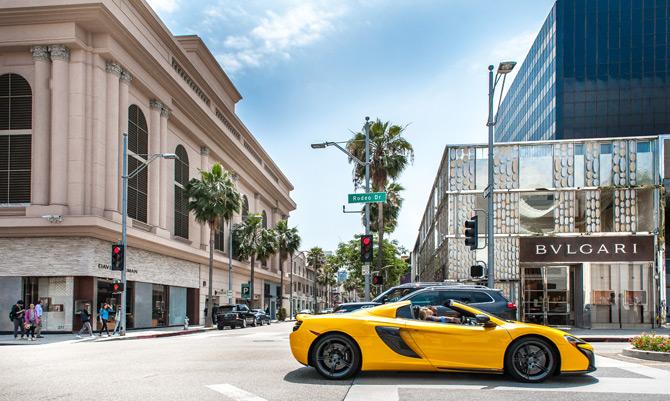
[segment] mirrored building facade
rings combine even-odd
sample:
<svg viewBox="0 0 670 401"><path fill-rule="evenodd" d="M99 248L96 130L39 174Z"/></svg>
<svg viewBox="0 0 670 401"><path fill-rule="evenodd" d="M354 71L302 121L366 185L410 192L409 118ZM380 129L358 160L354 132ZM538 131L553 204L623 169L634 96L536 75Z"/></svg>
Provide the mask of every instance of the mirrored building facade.
<svg viewBox="0 0 670 401"><path fill-rule="evenodd" d="M664 198L660 186L666 170L663 165L665 138L656 136L558 141L516 142L495 145L494 169L495 281L509 299L518 304L519 318L526 321L552 325L600 328L650 327L665 317L664 230L661 217ZM487 261L485 211L487 207L484 189L488 186L486 145L448 145L445 150L421 224L413 256L415 281L433 281L452 280L470 282L484 279L471 277L470 266ZM464 222L475 215L479 216L479 250L472 251L464 244Z"/></svg>
<svg viewBox="0 0 670 401"><path fill-rule="evenodd" d="M557 0L551 10L500 107L496 129L496 142L654 135L670 132L670 103L669 30L670 0Z"/></svg>

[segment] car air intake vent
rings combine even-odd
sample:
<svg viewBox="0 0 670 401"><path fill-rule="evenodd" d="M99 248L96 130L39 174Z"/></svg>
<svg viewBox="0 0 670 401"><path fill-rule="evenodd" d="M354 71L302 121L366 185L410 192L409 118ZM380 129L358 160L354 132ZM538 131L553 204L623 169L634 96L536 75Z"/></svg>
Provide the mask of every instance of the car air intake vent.
<svg viewBox="0 0 670 401"><path fill-rule="evenodd" d="M300 327L302 323L302 321L296 321L295 325L293 327L293 331L297 331Z"/></svg>

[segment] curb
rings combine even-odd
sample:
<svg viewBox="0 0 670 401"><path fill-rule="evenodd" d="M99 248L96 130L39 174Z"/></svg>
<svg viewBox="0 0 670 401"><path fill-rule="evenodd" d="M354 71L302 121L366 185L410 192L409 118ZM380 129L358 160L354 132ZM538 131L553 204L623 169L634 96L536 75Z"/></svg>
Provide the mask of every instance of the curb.
<svg viewBox="0 0 670 401"><path fill-rule="evenodd" d="M168 332L162 333L156 333L133 336L123 337L110 337L103 339L96 340L95 342L123 341L126 340L136 340L157 338L164 337L169 337L186 335L200 333L216 329L216 326L211 328L205 328L188 330Z"/></svg>
<svg viewBox="0 0 670 401"><path fill-rule="evenodd" d="M593 336L595 337L583 336L579 336L579 338L583 339L583 340L588 342L611 343L628 343L635 336L617 337L601 337Z"/></svg>
<svg viewBox="0 0 670 401"><path fill-rule="evenodd" d="M670 353L666 352L649 351L633 349L623 349L623 355L640 359L655 361L664 362L670 362Z"/></svg>

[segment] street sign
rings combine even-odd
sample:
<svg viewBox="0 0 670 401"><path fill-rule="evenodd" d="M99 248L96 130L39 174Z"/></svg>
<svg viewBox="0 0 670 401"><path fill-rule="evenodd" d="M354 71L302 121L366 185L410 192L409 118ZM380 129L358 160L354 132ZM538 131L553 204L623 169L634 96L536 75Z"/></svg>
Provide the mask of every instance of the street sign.
<svg viewBox="0 0 670 401"><path fill-rule="evenodd" d="M362 275L368 275L370 272L370 266L368 264L364 264L362 267Z"/></svg>
<svg viewBox="0 0 670 401"><path fill-rule="evenodd" d="M242 283L241 285L241 289L242 299L250 299L250 287L249 283Z"/></svg>
<svg viewBox="0 0 670 401"><path fill-rule="evenodd" d="M233 297L233 290L227 290L227 297L229 298Z"/></svg>
<svg viewBox="0 0 670 401"><path fill-rule="evenodd" d="M348 203L375 203L379 202L381 203L385 203L387 198L387 192L369 192L367 193L362 193L348 194Z"/></svg>

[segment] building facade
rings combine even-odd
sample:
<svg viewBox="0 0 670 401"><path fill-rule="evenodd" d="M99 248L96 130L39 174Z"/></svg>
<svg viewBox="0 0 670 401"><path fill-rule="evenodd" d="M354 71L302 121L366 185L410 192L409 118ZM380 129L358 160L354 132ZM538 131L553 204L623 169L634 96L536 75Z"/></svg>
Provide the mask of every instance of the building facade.
<svg viewBox="0 0 670 401"><path fill-rule="evenodd" d="M243 196L243 211L232 220L238 222L249 213L262 213L265 225L273 226L297 207L290 196L292 184L234 112L241 95L198 36L173 36L144 0L62 1L5 1L0 11L0 263L0 314L20 298L29 303L45 300L45 330L70 331L81 325L75 312L88 302L94 311L103 302L118 304L118 296L110 293L110 285L121 273L110 270L111 244L121 239L121 202L122 134L127 132L129 172L150 161L158 153L176 153L178 161L157 159L128 183L128 328L136 328L182 324L186 315L192 323L202 322L208 285L209 230L188 212L184 185L217 162L235 174L237 185ZM279 257L256 265L255 305L275 312L280 302ZM229 225L223 226L215 234L214 304L228 304L228 281ZM241 302L241 284L249 281L249 262L232 261L233 301ZM6 319L1 320L0 331L9 329Z"/></svg>
<svg viewBox="0 0 670 401"><path fill-rule="evenodd" d="M292 304L291 306L294 316L303 310L308 310L313 311L317 310L321 310L325 308L326 299L325 298L326 292L325 286L315 282L315 278L314 269L307 263L306 252L303 251L296 253L293 259L292 282L292 289L289 282L287 288L287 292L292 290ZM316 301L315 305L314 292L317 291Z"/></svg>
<svg viewBox="0 0 670 401"><path fill-rule="evenodd" d="M630 137L626 138L525 142L495 145L494 171L495 283L511 301L519 305L519 318L525 321L560 326L573 326L593 328L652 327L665 319L667 294L664 252L663 198L662 183L668 168L665 153L669 148L668 137ZM412 257L414 278L423 281L457 280L466 282L481 281L473 276L469 267L486 262L485 231L486 200L483 189L488 185L486 145L449 145L446 149L425 211ZM479 215L479 250L472 251L464 244L464 222L475 215Z"/></svg>
<svg viewBox="0 0 670 401"><path fill-rule="evenodd" d="M670 132L670 29L669 22L670 0L557 0L551 10L510 88L500 106L496 128L496 142L657 135Z"/></svg>

